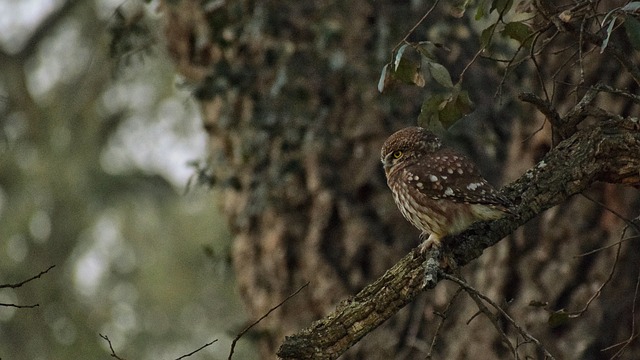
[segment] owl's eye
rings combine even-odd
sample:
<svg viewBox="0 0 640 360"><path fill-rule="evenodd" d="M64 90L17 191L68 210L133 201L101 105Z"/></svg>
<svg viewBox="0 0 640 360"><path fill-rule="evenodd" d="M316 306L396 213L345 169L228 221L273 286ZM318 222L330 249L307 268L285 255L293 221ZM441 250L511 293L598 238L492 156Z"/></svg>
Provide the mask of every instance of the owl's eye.
<svg viewBox="0 0 640 360"><path fill-rule="evenodd" d="M403 156L403 152L401 151L394 151L392 155L394 157L392 158L398 159L402 157Z"/></svg>

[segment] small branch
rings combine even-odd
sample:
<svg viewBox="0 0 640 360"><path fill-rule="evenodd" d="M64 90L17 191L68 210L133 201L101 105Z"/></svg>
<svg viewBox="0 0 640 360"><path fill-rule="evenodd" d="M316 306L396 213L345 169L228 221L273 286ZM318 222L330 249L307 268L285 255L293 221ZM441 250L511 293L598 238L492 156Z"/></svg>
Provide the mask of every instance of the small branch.
<svg viewBox="0 0 640 360"><path fill-rule="evenodd" d="M491 29L486 46L481 46L469 62L465 66L459 75L458 83L462 83L465 74L472 64L478 59L480 55L488 49L491 43L491 41L496 31L497 26L493 26ZM501 22L503 22L503 18L509 7L505 6L499 14L499 16L494 25L496 25Z"/></svg>
<svg viewBox="0 0 640 360"><path fill-rule="evenodd" d="M536 107L549 121L553 126L558 127L561 125L561 117L553 107L553 105L548 101L543 99L532 93L522 93L518 95L518 99L524 102L530 103Z"/></svg>
<svg viewBox="0 0 640 360"><path fill-rule="evenodd" d="M484 301L488 303L502 315L524 338L534 343L540 351L544 354L546 358L551 359L555 359L544 347L539 341L520 326L499 306L489 298L472 287L462 280L450 275L443 272L441 276L446 279L456 283L463 288L469 293L471 293L480 298Z"/></svg>
<svg viewBox="0 0 640 360"><path fill-rule="evenodd" d="M403 38L394 48L391 54L395 54L395 53L402 44L406 42L407 39L417 28L433 11L438 4L440 0L436 0L429 10L424 14L421 18L407 33Z"/></svg>
<svg viewBox="0 0 640 360"><path fill-rule="evenodd" d="M454 301L462 291L462 287L458 287L458 288L452 297L449 301L446 307L442 313L435 313L441 318L435 330L432 341L430 346L429 351L426 357L428 359L432 359L432 353L436 343L440 331L446 319L450 309Z"/></svg>
<svg viewBox="0 0 640 360"><path fill-rule="evenodd" d="M590 298L585 305L581 311L573 312L568 314L569 318L575 318L580 316L587 311L589 306L601 293L603 288L612 280L619 258L621 250L621 242L619 242L613 265L606 280L602 283L596 291Z"/></svg>
<svg viewBox="0 0 640 360"><path fill-rule="evenodd" d="M593 254L621 244L627 241L632 240L640 239L640 236L630 236L632 237L625 238L612 244L611 244L601 247L595 249L581 254L575 255L574 254L573 258L577 258L591 255Z"/></svg>
<svg viewBox="0 0 640 360"><path fill-rule="evenodd" d="M564 116L564 120L561 127L559 129L561 132L561 136L565 138L571 135L576 132L576 127L589 115L587 111L589 106L593 101L599 92L598 87L591 87L585 94L579 102Z"/></svg>
<svg viewBox="0 0 640 360"><path fill-rule="evenodd" d="M48 272L56 266L52 264L50 267L36 275L32 277L18 283L10 284L0 284L0 289L7 288L17 288L21 287L27 283L39 278ZM34 308L39 306L38 303L30 305L21 305L6 303L0 303L0 307L28 308Z"/></svg>
<svg viewBox="0 0 640 360"><path fill-rule="evenodd" d="M196 353L209 346L218 341L218 339L215 339L190 352L175 359L176 360L181 360L191 356ZM121 360L127 360L117 355L114 349L111 341L108 337L107 335L99 334L99 336L107 342L111 351L110 356L116 359Z"/></svg>
<svg viewBox="0 0 640 360"><path fill-rule="evenodd" d="M34 308L39 306L39 304L25 305L20 305L8 303L0 303L0 306L6 307L23 308Z"/></svg>
<svg viewBox="0 0 640 360"><path fill-rule="evenodd" d="M218 341L218 339L215 339L203 345L197 349L187 354L181 356L175 359L176 360L180 360L188 357L196 353L209 346Z"/></svg>
<svg viewBox="0 0 640 360"><path fill-rule="evenodd" d="M639 292L640 284L640 274L639 272L636 282L633 303L632 302L631 321L631 333L628 338L624 341L620 343L615 344L601 350L602 351L606 351L618 346L623 345L610 359L620 358L626 349L630 344L634 340L639 336L635 332L635 310L637 302Z"/></svg>
<svg viewBox="0 0 640 360"><path fill-rule="evenodd" d="M0 289L5 288L18 288L29 282L39 278L43 275L45 274L55 267L55 265L51 265L50 267L36 275L32 277L18 283L12 284L0 284Z"/></svg>
<svg viewBox="0 0 640 360"><path fill-rule="evenodd" d="M640 104L640 96L624 91L620 89L614 88L610 86L602 84L598 84L594 87L601 91L622 96L631 100L636 104Z"/></svg>
<svg viewBox="0 0 640 360"><path fill-rule="evenodd" d="M640 229L631 221L633 220L628 219L621 214L616 211L605 204L593 198L588 195L584 193L580 195L593 203L598 205L609 212L615 216L619 219L623 221L627 224L623 233L623 235L627 228L630 227L634 228L636 231L640 232ZM620 240L621 242L623 237L622 235Z"/></svg>
<svg viewBox="0 0 640 360"><path fill-rule="evenodd" d="M621 65L627 70L637 84L640 84L640 68L635 62L634 57L630 56L628 51L623 51L614 38L610 40L604 52L616 58ZM564 29L579 39L583 39L592 44L593 45L600 47L605 39L601 36L587 31L581 31L574 25L570 23L563 23Z"/></svg>
<svg viewBox="0 0 640 360"><path fill-rule="evenodd" d="M501 328L498 317L493 314L484 304L477 293L468 289L469 288L463 288L467 293L476 304L480 312L484 314L487 317L501 337L506 346L510 349L511 353L514 355L514 359L518 358L517 350L513 346L507 335Z"/></svg>
<svg viewBox="0 0 640 360"><path fill-rule="evenodd" d="M274 307L270 309L267 313L262 316L257 320L248 326L237 335L232 342L231 349L227 360L231 360L232 358L237 341L247 332L256 325L268 316L274 311L280 307L290 299L297 295L300 292L309 285L309 281L299 288L293 293L288 296L278 304Z"/></svg>
<svg viewBox="0 0 640 360"><path fill-rule="evenodd" d="M106 340L109 346L111 352L110 356L118 360L127 360L125 359L120 357L116 354L111 342L107 335L105 335L99 334L99 335L102 339Z"/></svg>

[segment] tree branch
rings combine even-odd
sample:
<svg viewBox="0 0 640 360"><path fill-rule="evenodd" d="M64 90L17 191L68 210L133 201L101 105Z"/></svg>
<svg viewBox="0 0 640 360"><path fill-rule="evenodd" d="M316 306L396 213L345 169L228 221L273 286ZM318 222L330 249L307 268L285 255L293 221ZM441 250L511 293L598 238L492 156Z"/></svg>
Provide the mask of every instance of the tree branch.
<svg viewBox="0 0 640 360"><path fill-rule="evenodd" d="M47 273L56 266L52 265L47 268L47 269L40 272L40 273L20 282L12 284L0 284L0 289L5 288L18 288L31 281L38 279L43 275Z"/></svg>
<svg viewBox="0 0 640 360"><path fill-rule="evenodd" d="M441 251L445 261L429 259L448 271L445 264L454 267L463 266L481 255L483 250L491 246L541 212L563 202L571 196L581 192L597 181L603 181L636 186L640 185L640 124L637 119L612 119L581 130L555 147L536 166L529 170L516 181L503 189L503 193L516 205L512 210L514 214L492 222L476 224L463 233L445 240ZM334 312L296 334L286 337L278 351L280 359L335 359L415 298L423 289L426 258L414 249L381 277L354 296L340 303ZM435 286L440 279L436 277L430 280L428 288Z"/></svg>

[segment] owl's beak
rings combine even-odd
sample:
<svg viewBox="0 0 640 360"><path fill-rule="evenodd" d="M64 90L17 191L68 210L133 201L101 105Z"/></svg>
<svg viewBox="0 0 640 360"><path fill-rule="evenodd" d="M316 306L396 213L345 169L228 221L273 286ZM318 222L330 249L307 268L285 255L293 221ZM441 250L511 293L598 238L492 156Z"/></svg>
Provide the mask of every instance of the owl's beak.
<svg viewBox="0 0 640 360"><path fill-rule="evenodd" d="M392 166L393 166L393 162L391 158L391 154L387 154L387 156L383 159L382 160L384 170L386 175L388 175Z"/></svg>

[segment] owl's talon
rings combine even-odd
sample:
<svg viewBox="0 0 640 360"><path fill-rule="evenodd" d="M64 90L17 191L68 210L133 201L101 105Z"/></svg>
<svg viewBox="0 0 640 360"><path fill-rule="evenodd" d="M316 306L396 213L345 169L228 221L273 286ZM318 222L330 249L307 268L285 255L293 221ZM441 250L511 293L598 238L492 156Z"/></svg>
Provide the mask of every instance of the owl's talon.
<svg viewBox="0 0 640 360"><path fill-rule="evenodd" d="M423 232L420 236L420 240L422 240L421 244L419 245L419 249L420 253L424 254L428 252L431 248L436 247L440 247L440 239L432 234L429 235L427 239L423 238L427 235Z"/></svg>

